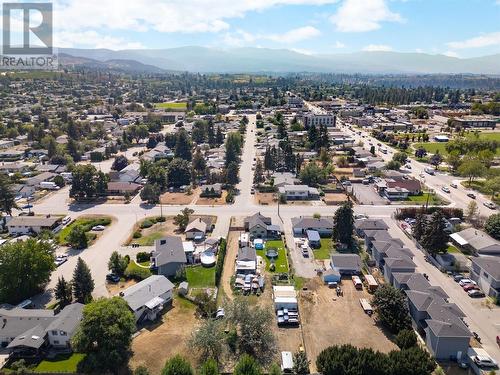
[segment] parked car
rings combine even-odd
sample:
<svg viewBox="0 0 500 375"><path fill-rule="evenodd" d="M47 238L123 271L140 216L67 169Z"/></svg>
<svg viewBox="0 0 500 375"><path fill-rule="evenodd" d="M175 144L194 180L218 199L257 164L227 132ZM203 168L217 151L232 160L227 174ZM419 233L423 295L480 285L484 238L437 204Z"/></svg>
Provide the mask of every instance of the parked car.
<svg viewBox="0 0 500 375"><path fill-rule="evenodd" d="M450 193L450 189L446 186L443 186L441 189L442 191L446 193Z"/></svg>
<svg viewBox="0 0 500 375"><path fill-rule="evenodd" d="M55 262L56 267L58 267L64 263L68 260L68 256L66 255L58 255L55 259L54 264Z"/></svg>
<svg viewBox="0 0 500 375"><path fill-rule="evenodd" d="M466 194L468 195L467 196L472 199L476 199L476 195L474 193L470 192Z"/></svg>
<svg viewBox="0 0 500 375"><path fill-rule="evenodd" d="M472 358L475 364L479 367L495 367L498 365L497 364L494 360L489 357L478 355L479 356L475 356Z"/></svg>
<svg viewBox="0 0 500 375"><path fill-rule="evenodd" d="M306 258L309 258L309 250L306 248L302 248L302 256Z"/></svg>
<svg viewBox="0 0 500 375"><path fill-rule="evenodd" d="M473 284L467 284L462 287L464 291L468 291L467 292L471 290L479 290L479 287L477 285Z"/></svg>
<svg viewBox="0 0 500 375"><path fill-rule="evenodd" d="M454 281L458 283L459 282L463 279L465 279L464 275L460 274L455 274L453 277Z"/></svg>
<svg viewBox="0 0 500 375"><path fill-rule="evenodd" d="M467 284L476 284L476 282L470 279L466 278L465 278L459 281L459 283L460 286L463 286Z"/></svg>
<svg viewBox="0 0 500 375"><path fill-rule="evenodd" d="M459 186L455 183L450 183L450 186L455 189L459 188L457 187Z"/></svg>
<svg viewBox="0 0 500 375"><path fill-rule="evenodd" d="M97 226L92 227L92 231L101 231L105 230L105 226L101 225L97 225Z"/></svg>
<svg viewBox="0 0 500 375"><path fill-rule="evenodd" d="M486 202L484 202L483 205L490 209L492 209L492 210L496 208L496 204L492 202L488 201Z"/></svg>
<svg viewBox="0 0 500 375"><path fill-rule="evenodd" d="M482 291L474 289L475 290L470 290L466 293L468 293L469 297L474 298L480 298L485 297L485 295Z"/></svg>
<svg viewBox="0 0 500 375"><path fill-rule="evenodd" d="M110 282L116 283L120 281L120 277L118 275L111 273L106 275L106 280Z"/></svg>

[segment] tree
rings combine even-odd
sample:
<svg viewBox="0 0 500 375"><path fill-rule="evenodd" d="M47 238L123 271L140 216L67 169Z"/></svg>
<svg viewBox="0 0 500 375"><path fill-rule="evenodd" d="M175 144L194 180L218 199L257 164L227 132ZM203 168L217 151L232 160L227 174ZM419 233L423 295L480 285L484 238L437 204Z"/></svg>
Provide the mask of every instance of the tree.
<svg viewBox="0 0 500 375"><path fill-rule="evenodd" d="M227 167L226 172L226 177L225 179L227 184L234 186L235 185L239 182L239 175L238 177L239 171L239 164L235 162L231 162Z"/></svg>
<svg viewBox="0 0 500 375"><path fill-rule="evenodd" d="M299 177L302 183L311 186L316 186L321 183L325 182L328 177L330 170L329 168L321 168L315 163L311 162L306 165L300 172Z"/></svg>
<svg viewBox="0 0 500 375"><path fill-rule="evenodd" d="M177 158L174 158L170 163L168 167L167 174L168 183L173 186L178 187L185 185L189 185L191 181L191 171L189 163L185 160Z"/></svg>
<svg viewBox="0 0 500 375"><path fill-rule="evenodd" d="M0 210L6 213L7 215L12 216L12 209L17 207L15 201L15 197L12 188L12 184L9 179L5 174L0 174L0 201L1 203Z"/></svg>
<svg viewBox="0 0 500 375"><path fill-rule="evenodd" d="M391 160L386 164L386 168L390 170L399 170L401 168L401 164L397 161L393 160Z"/></svg>
<svg viewBox="0 0 500 375"><path fill-rule="evenodd" d="M157 185L155 185L147 183L143 188L140 193L140 198L144 201L145 201L149 204L156 204L160 202L160 190Z"/></svg>
<svg viewBox="0 0 500 375"><path fill-rule="evenodd" d="M187 161L191 161L192 157L192 145L188 134L186 130L182 129L177 132L174 154L176 158L179 158Z"/></svg>
<svg viewBox="0 0 500 375"><path fill-rule="evenodd" d="M82 319L78 328L72 340L72 346L75 351L88 354L85 360L88 372L99 373L107 373L105 372L118 373L117 369L122 369L127 365L131 352L130 347L132 339L132 334L136 331L135 319L126 302L121 297L114 297L109 299L102 298L90 303L84 307Z"/></svg>
<svg viewBox="0 0 500 375"><path fill-rule="evenodd" d="M150 375L149 370L144 366L139 366L133 371L133 375Z"/></svg>
<svg viewBox="0 0 500 375"><path fill-rule="evenodd" d="M436 168L442 163L443 159L442 155L438 152L440 151L438 149L435 154L433 154L429 161L431 165L432 164Z"/></svg>
<svg viewBox="0 0 500 375"><path fill-rule="evenodd" d="M190 216L195 211L189 208L184 208L181 212L181 213L175 216L174 219L174 224L177 225L180 231L184 231L188 224L189 224Z"/></svg>
<svg viewBox="0 0 500 375"><path fill-rule="evenodd" d="M217 362L213 359L208 359L199 370L198 375L219 375L219 372Z"/></svg>
<svg viewBox="0 0 500 375"><path fill-rule="evenodd" d="M465 216L468 222L474 222L477 217L478 213L479 213L479 209L476 201L471 201L468 205L465 214Z"/></svg>
<svg viewBox="0 0 500 375"><path fill-rule="evenodd" d="M185 359L179 355L177 355L167 360L162 370L161 375L194 375L194 372L189 362Z"/></svg>
<svg viewBox="0 0 500 375"><path fill-rule="evenodd" d="M197 330L193 332L190 342L191 346L198 351L202 360L212 359L218 361L222 353L224 348L223 346L226 336L224 329L220 320L210 319L205 319Z"/></svg>
<svg viewBox="0 0 500 375"><path fill-rule="evenodd" d="M483 163L481 163L477 158L465 157L458 169L459 175L469 178L469 187L475 178L481 177L486 173L486 168Z"/></svg>
<svg viewBox="0 0 500 375"><path fill-rule="evenodd" d="M436 367L436 363L429 353L425 350L417 346L411 348L399 351L395 350L389 353L388 357L391 367L390 375L428 375L432 374Z"/></svg>
<svg viewBox="0 0 500 375"><path fill-rule="evenodd" d="M404 375L402 374L393 374L389 371L390 365L388 358L385 354L371 350L373 349L363 348L359 349L351 345L344 345L340 346L332 346L325 349L319 354L316 360L316 366L319 372L325 375Z"/></svg>
<svg viewBox="0 0 500 375"><path fill-rule="evenodd" d="M278 364L274 363L273 363L270 368L269 371L269 375L282 375L281 367Z"/></svg>
<svg viewBox="0 0 500 375"><path fill-rule="evenodd" d="M96 182L96 193L101 196L105 194L107 189L108 178L106 174L104 172L100 171L98 173L97 171Z"/></svg>
<svg viewBox="0 0 500 375"><path fill-rule="evenodd" d="M415 151L415 157L420 159L424 158L427 154L426 148L420 147Z"/></svg>
<svg viewBox="0 0 500 375"><path fill-rule="evenodd" d="M113 273L117 275L122 276L124 273L128 265L128 259L121 255L116 251L113 251L108 262L108 269Z"/></svg>
<svg viewBox="0 0 500 375"><path fill-rule="evenodd" d="M125 156L121 155L120 155L116 157L115 158L111 167L111 169L116 171L120 171L126 167L127 167L128 163L129 163L127 158Z"/></svg>
<svg viewBox="0 0 500 375"><path fill-rule="evenodd" d="M242 141L242 137L240 133L236 132L231 132L227 134L226 139L225 145L226 153L225 165L228 166L232 162L239 163L239 156L241 153Z"/></svg>
<svg viewBox="0 0 500 375"><path fill-rule="evenodd" d="M373 304L379 320L393 333L397 333L404 329L410 328L411 324L406 299L403 293L399 290L390 285L385 284L378 288L374 295Z"/></svg>
<svg viewBox="0 0 500 375"><path fill-rule="evenodd" d="M54 262L53 247L48 241L39 241L35 239L29 239L25 241L14 241L6 243L0 247L0 302L16 303L41 291L47 282L49 282L51 273L55 268Z"/></svg>
<svg viewBox="0 0 500 375"><path fill-rule="evenodd" d="M417 215L415 219L416 221L413 227L412 228L412 234L414 238L418 241L420 241L427 227L427 218L425 214L421 213Z"/></svg>
<svg viewBox="0 0 500 375"><path fill-rule="evenodd" d="M309 366L310 362L307 358L307 354L303 351L299 351L293 354L293 374L298 375L305 375L309 374Z"/></svg>
<svg viewBox="0 0 500 375"><path fill-rule="evenodd" d="M202 154L200 149L198 147L193 157L192 164L193 169L198 173L198 175L202 174L205 171L206 167L206 163L205 159Z"/></svg>
<svg viewBox="0 0 500 375"><path fill-rule="evenodd" d="M63 308L68 305L72 302L72 288L71 283L66 281L63 277L59 277L56 285L55 292L55 298L58 300L59 308Z"/></svg>
<svg viewBox="0 0 500 375"><path fill-rule="evenodd" d="M500 176L497 176L486 180L485 184L484 185L484 190L490 194L491 196L492 201L496 195L500 192Z"/></svg>
<svg viewBox="0 0 500 375"><path fill-rule="evenodd" d="M163 167L157 164L154 164L148 168L147 175L147 179L148 183L152 185L156 185L160 190L160 191L164 191L167 187L167 176Z"/></svg>
<svg viewBox="0 0 500 375"><path fill-rule="evenodd" d="M88 239L86 233L81 225L74 225L71 229L69 233L66 238L66 241L72 248L77 249L82 249L87 248L88 244Z"/></svg>
<svg viewBox="0 0 500 375"><path fill-rule="evenodd" d="M447 245L449 237L445 230L445 218L442 211L438 210L432 214L428 222L423 234L420 239L420 243L427 251L433 255L446 252L448 245Z"/></svg>
<svg viewBox="0 0 500 375"><path fill-rule="evenodd" d="M60 175L56 175L54 178L53 182L60 188L64 187L65 186L65 182L63 177Z"/></svg>
<svg viewBox="0 0 500 375"><path fill-rule="evenodd" d="M349 199L348 201L343 203L337 210L335 213L334 218L333 239L337 242L344 244L348 246L352 246L353 244L354 217L353 212L353 207L352 203Z"/></svg>
<svg viewBox="0 0 500 375"><path fill-rule="evenodd" d="M73 197L77 199L90 198L94 197L97 191L96 184L97 171L95 167L89 163L85 165L76 165L72 173L72 183L70 191L70 197Z"/></svg>
<svg viewBox="0 0 500 375"><path fill-rule="evenodd" d="M417 341L417 337L413 329L402 329L397 335L395 339L395 342L398 347L402 350L411 348L417 346L418 342Z"/></svg>
<svg viewBox="0 0 500 375"><path fill-rule="evenodd" d="M397 162L401 165L405 164L408 158L407 154L403 152L396 152L393 156L392 160Z"/></svg>
<svg viewBox="0 0 500 375"><path fill-rule="evenodd" d="M260 159L257 159L255 168L254 175L253 183L255 184L259 184L265 181L264 174L264 170L262 162Z"/></svg>
<svg viewBox="0 0 500 375"><path fill-rule="evenodd" d="M246 354L244 354L240 359L235 368L233 375L262 375L262 373L258 364L253 357L250 356Z"/></svg>
<svg viewBox="0 0 500 375"><path fill-rule="evenodd" d="M456 171L459 167L461 163L461 157L459 151L455 150L448 154L446 161L451 167L453 171Z"/></svg>
<svg viewBox="0 0 500 375"><path fill-rule="evenodd" d="M485 227L485 231L492 237L498 240L500 240L500 214L493 214L486 220Z"/></svg>
<svg viewBox="0 0 500 375"><path fill-rule="evenodd" d="M91 294L94 289L94 282L89 268L85 261L79 257L75 269L74 269L72 282L73 294L76 301L82 303L88 303L93 299Z"/></svg>

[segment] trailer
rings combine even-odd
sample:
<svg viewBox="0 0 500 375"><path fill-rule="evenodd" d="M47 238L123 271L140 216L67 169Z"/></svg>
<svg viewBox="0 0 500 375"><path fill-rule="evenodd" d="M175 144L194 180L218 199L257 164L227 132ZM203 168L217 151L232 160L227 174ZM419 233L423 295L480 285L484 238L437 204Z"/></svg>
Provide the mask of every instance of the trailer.
<svg viewBox="0 0 500 375"><path fill-rule="evenodd" d="M363 298L362 298L358 301L360 301L360 304L366 314L370 316L373 314L373 309L371 305L367 299Z"/></svg>
<svg viewBox="0 0 500 375"><path fill-rule="evenodd" d="M362 290L363 285L361 279L357 276L352 276L352 281L356 289L361 290Z"/></svg>
<svg viewBox="0 0 500 375"><path fill-rule="evenodd" d="M369 292L374 292L377 290L378 286L378 284L374 277L371 275L367 275L365 276L365 280L366 280Z"/></svg>

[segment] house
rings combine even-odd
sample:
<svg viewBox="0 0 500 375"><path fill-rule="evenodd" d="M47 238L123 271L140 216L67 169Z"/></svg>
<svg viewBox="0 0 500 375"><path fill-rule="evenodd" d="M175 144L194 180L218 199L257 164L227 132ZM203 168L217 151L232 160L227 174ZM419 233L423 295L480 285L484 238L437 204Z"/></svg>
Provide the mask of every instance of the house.
<svg viewBox="0 0 500 375"><path fill-rule="evenodd" d="M388 230L388 225L381 219L359 219L354 221L354 228L358 236L363 237L364 235L364 231L369 230Z"/></svg>
<svg viewBox="0 0 500 375"><path fill-rule="evenodd" d="M406 256L402 255L397 255L393 257L389 257L385 258L385 264L383 269L384 277L388 283L393 284L394 278L393 273L414 273L416 268L416 264L412 260L412 259Z"/></svg>
<svg viewBox="0 0 500 375"><path fill-rule="evenodd" d="M247 247L243 247L238 249L236 264L236 274L244 274L242 275L251 274L255 274L257 267L257 256L255 248Z"/></svg>
<svg viewBox="0 0 500 375"><path fill-rule="evenodd" d="M284 185L280 186L278 190L281 195L285 196L287 200L298 200L319 199L319 191L315 188L310 187L307 185Z"/></svg>
<svg viewBox="0 0 500 375"><path fill-rule="evenodd" d="M70 341L74 334L82 318L83 305L79 303L74 303L65 307L56 315L54 310L13 308L13 309L0 308L0 319L2 323L0 326L0 346L9 350L16 355L35 355L45 348L66 349L70 349Z"/></svg>
<svg viewBox="0 0 500 375"><path fill-rule="evenodd" d="M215 183L217 184L207 185L202 185L200 188L200 197L221 197L222 195L222 184L220 183Z"/></svg>
<svg viewBox="0 0 500 375"><path fill-rule="evenodd" d="M286 285L280 286L282 285L273 286L273 297L275 308L275 310L287 309L291 311L298 311L298 305L297 294L293 286Z"/></svg>
<svg viewBox="0 0 500 375"><path fill-rule="evenodd" d="M116 196L127 195L133 196L137 194L142 187L142 185L134 182L125 182L115 181L111 181L107 183L106 194Z"/></svg>
<svg viewBox="0 0 500 375"><path fill-rule="evenodd" d="M244 227L245 231L249 232L251 238L277 238L281 235L281 230L279 226L272 224L270 217L266 217L262 215L259 212L255 214L244 219Z"/></svg>
<svg viewBox="0 0 500 375"><path fill-rule="evenodd" d="M306 234L308 241L308 243L311 248L317 248L321 247L321 241L320 236L318 232L314 230L308 230L307 229Z"/></svg>
<svg viewBox="0 0 500 375"><path fill-rule="evenodd" d="M53 180L57 174L50 172L43 172L33 177L31 177L25 180L25 184L29 186L33 186L37 187L39 186L41 182L48 182Z"/></svg>
<svg viewBox="0 0 500 375"><path fill-rule="evenodd" d="M109 177L110 181L116 182L139 183L142 178L139 172L137 164L131 164L119 171L115 171L113 170L109 172Z"/></svg>
<svg viewBox="0 0 500 375"><path fill-rule="evenodd" d="M359 255L355 254L333 254L331 257L331 263L330 261L331 268L338 271L342 276L347 275L355 275L361 273L361 259Z"/></svg>
<svg viewBox="0 0 500 375"><path fill-rule="evenodd" d="M47 230L56 233L61 224L63 217L61 216L55 216L48 215L44 216L17 216L13 217L8 221L6 225L10 235L19 235L26 234L39 233L43 230Z"/></svg>
<svg viewBox="0 0 500 375"><path fill-rule="evenodd" d="M425 337L425 341L429 350L434 357L441 360L460 359L468 350L471 333L465 325L462 320L464 316L463 312L453 303L448 303L438 296L426 292L407 290L409 311L412 318L418 331Z"/></svg>
<svg viewBox="0 0 500 375"><path fill-rule="evenodd" d="M163 143L159 143L155 148L147 152L142 155L142 159L155 162L156 161L167 158L172 158L174 157L174 153Z"/></svg>
<svg viewBox="0 0 500 375"><path fill-rule="evenodd" d="M308 230L314 230L318 232L321 237L328 237L332 236L334 223L333 222L333 218L329 217L313 218L315 217L295 217L291 219L293 231L294 236L300 236L306 234Z"/></svg>
<svg viewBox="0 0 500 375"><path fill-rule="evenodd" d="M402 241L398 239L391 239L387 241L372 241L371 246L372 257L375 261L378 267L380 268L385 264L384 260L387 256L387 251L393 249L400 250L408 256L412 257L412 252L408 249L403 247Z"/></svg>
<svg viewBox="0 0 500 375"><path fill-rule="evenodd" d="M387 242L389 241L393 242L396 241L401 243L402 248L403 244L401 240L397 239L393 239L391 235L385 230L365 230L364 233L364 238L367 249L369 252L372 248L372 246L375 241L383 241Z"/></svg>
<svg viewBox="0 0 500 375"><path fill-rule="evenodd" d="M288 172L275 172L272 176L274 182L273 186L278 188L284 186L290 185L294 185L299 181L295 176L295 174Z"/></svg>
<svg viewBox="0 0 500 375"><path fill-rule="evenodd" d="M189 223L186 228L185 231L186 239L192 239L200 241L203 240L207 232L207 223L200 218L197 218Z"/></svg>
<svg viewBox="0 0 500 375"><path fill-rule="evenodd" d="M494 239L484 232L473 228L468 228L458 232L451 234L450 237L455 244L467 252L471 252L476 255L485 255L500 256L500 242Z"/></svg>
<svg viewBox="0 0 500 375"><path fill-rule="evenodd" d="M135 317L136 323L139 323L147 320L154 321L165 307L172 303L174 285L164 275L153 275L128 288L119 294L127 303Z"/></svg>
<svg viewBox="0 0 500 375"><path fill-rule="evenodd" d="M35 187L22 184L14 184L12 185L11 186L11 191L14 193L15 197L26 198L30 197L31 196L35 193Z"/></svg>
<svg viewBox="0 0 500 375"><path fill-rule="evenodd" d="M175 236L167 236L155 241L155 249L152 253L151 260L151 267L157 270L158 275L162 275L167 277L171 276L175 276L176 272L187 263L187 260L181 237Z"/></svg>
<svg viewBox="0 0 500 375"><path fill-rule="evenodd" d="M393 286L398 289L406 291L406 290L410 290L422 292L429 293L436 296L441 298L446 301L449 297L444 290L440 287L431 285L427 279L420 273L401 273L393 272Z"/></svg>
<svg viewBox="0 0 500 375"><path fill-rule="evenodd" d="M500 258L494 257L472 257L471 260L470 275L471 279L475 281L488 296L496 298L500 298Z"/></svg>
<svg viewBox="0 0 500 375"><path fill-rule="evenodd" d="M57 173L66 172L67 168L65 165L51 164L38 164L35 169L38 172L46 172Z"/></svg>

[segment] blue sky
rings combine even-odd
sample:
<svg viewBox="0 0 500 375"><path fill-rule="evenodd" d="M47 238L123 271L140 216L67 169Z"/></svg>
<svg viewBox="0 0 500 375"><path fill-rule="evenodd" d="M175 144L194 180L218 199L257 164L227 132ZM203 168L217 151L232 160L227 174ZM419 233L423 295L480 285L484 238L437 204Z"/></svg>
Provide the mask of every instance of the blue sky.
<svg viewBox="0 0 500 375"><path fill-rule="evenodd" d="M166 48L193 45L220 48L247 47L287 48L310 54L327 53L346 53L365 50L388 50L410 52L421 52L462 57L469 57L500 53L500 0L217 0L55 0L55 45L63 47L98 48L122 49L127 48Z"/></svg>

